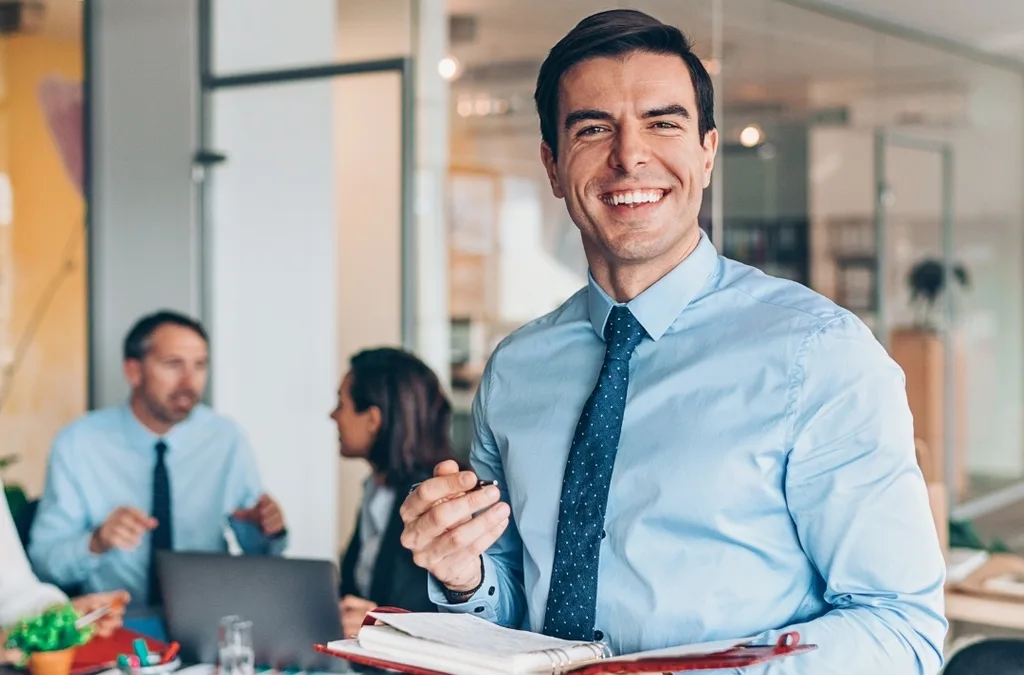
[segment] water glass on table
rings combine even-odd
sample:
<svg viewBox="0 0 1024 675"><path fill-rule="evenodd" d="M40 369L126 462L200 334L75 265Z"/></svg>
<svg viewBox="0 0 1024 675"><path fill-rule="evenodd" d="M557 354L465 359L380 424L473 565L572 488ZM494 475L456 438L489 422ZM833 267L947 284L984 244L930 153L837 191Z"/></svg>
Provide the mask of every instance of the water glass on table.
<svg viewBox="0 0 1024 675"><path fill-rule="evenodd" d="M219 667L221 675L254 675L254 664L255 658L252 634L252 622L236 616L228 616L220 619L218 640L219 648Z"/></svg>

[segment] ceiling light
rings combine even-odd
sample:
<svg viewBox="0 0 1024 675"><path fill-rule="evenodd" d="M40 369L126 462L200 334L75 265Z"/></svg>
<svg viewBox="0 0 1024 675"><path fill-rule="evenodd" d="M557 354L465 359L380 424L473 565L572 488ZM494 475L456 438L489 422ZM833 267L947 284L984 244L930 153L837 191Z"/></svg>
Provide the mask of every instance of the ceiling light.
<svg viewBox="0 0 1024 675"><path fill-rule="evenodd" d="M763 134L760 128L754 124L750 124L741 131L739 138L741 145L750 148L759 144L763 138Z"/></svg>
<svg viewBox="0 0 1024 675"><path fill-rule="evenodd" d="M447 81L452 81L458 76L460 69L460 65L457 59L453 56L449 55L441 59L438 64L438 71L442 78Z"/></svg>

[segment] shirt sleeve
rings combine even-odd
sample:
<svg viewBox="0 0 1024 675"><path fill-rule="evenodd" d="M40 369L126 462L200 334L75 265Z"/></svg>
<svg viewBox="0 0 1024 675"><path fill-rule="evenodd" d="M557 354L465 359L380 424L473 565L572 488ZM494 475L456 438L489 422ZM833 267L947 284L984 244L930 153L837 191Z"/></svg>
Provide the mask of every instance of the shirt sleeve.
<svg viewBox="0 0 1024 675"><path fill-rule="evenodd" d="M34 567L42 579L64 587L74 586L85 582L87 578L99 565L103 555L92 553L89 548L93 528L88 519L84 494L78 481L72 459L73 439L66 430L58 436L51 449L43 494L32 526L28 553Z"/></svg>
<svg viewBox="0 0 1024 675"><path fill-rule="evenodd" d="M247 435L239 428L237 431L233 470L231 476L236 482L233 492L238 498L232 509L243 509L253 507L265 491L256 462L255 455ZM270 555L279 556L284 554L288 543L287 530L274 537L266 535L256 527L245 523L235 523L234 530L239 546L244 553L251 555Z"/></svg>
<svg viewBox="0 0 1024 675"><path fill-rule="evenodd" d="M522 543L512 515L506 531L483 556L483 585L467 602L454 604L448 603L441 584L432 576L428 576L428 589L430 598L442 611L471 613L501 625L518 628L526 614L526 598L524 589ZM508 502L508 488L498 446L487 422L487 409L491 386L491 370L498 353L496 350L486 368L472 406L473 435L470 460L474 470L482 480L497 480L502 499Z"/></svg>
<svg viewBox="0 0 1024 675"><path fill-rule="evenodd" d="M801 544L826 583L824 597L833 609L818 619L768 632L760 637L772 643L785 631L799 631L802 642L819 646L815 651L739 671L745 675L854 675L886 672L931 675L940 669L947 624L944 614L945 565L928 502L926 486L916 461L912 418L907 401L904 376L863 323L848 314L827 323L807 339L796 362L790 405L792 435L786 475L786 498Z"/></svg>
<svg viewBox="0 0 1024 675"><path fill-rule="evenodd" d="M18 536L15 525L6 500L0 500L0 552L0 626L7 626L21 619L38 614L50 606L67 602L67 597L54 586L41 583L32 572ZM4 486L0 480L0 490Z"/></svg>

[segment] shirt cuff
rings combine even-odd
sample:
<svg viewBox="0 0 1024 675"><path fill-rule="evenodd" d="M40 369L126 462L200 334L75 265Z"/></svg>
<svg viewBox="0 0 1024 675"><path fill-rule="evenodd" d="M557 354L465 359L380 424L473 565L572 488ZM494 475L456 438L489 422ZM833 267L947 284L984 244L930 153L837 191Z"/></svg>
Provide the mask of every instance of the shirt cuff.
<svg viewBox="0 0 1024 675"><path fill-rule="evenodd" d="M455 613L470 613L495 623L498 619L498 580L495 568L490 556L483 554L483 583L476 593L464 602L452 604L448 602L443 585L432 575L428 575L428 594L431 601L437 606L440 611Z"/></svg>
<svg viewBox="0 0 1024 675"><path fill-rule="evenodd" d="M84 534L78 542L74 542L71 548L72 554L72 560L77 560L75 577L76 575L79 584L85 583L88 579L98 568L105 554L103 553L94 553L90 548L93 532L90 531Z"/></svg>

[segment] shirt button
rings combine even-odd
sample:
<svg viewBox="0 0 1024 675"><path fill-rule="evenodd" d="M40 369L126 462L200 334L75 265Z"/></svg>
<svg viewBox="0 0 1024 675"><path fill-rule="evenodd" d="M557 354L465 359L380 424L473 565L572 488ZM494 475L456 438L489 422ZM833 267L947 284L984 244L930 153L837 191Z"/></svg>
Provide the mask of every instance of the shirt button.
<svg viewBox="0 0 1024 675"><path fill-rule="evenodd" d="M596 641L600 641L604 639L604 633L600 630L595 630L594 635L594 640Z"/></svg>

